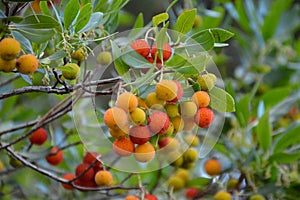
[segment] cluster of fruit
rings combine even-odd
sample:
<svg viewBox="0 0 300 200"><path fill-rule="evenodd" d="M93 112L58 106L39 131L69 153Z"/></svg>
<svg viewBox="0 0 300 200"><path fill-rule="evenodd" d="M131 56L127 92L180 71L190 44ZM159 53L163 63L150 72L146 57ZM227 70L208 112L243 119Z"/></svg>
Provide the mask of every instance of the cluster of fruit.
<svg viewBox="0 0 300 200"><path fill-rule="evenodd" d="M155 195L151 194L146 194L143 199L146 200L158 200L158 199ZM140 200L140 198L134 195L130 195L126 196L124 200Z"/></svg>
<svg viewBox="0 0 300 200"><path fill-rule="evenodd" d="M73 182L74 185L84 187L93 188L101 186L111 186L113 183L113 177L111 173L103 168L102 163L98 160L99 154L96 152L88 152L84 155L83 160L83 162L78 165L77 166L75 170L75 174L69 173L64 175L63 178L67 181ZM62 184L62 185L65 189L69 190L73 190L74 188L71 184L63 183Z"/></svg>
<svg viewBox="0 0 300 200"><path fill-rule="evenodd" d="M37 70L38 66L38 59L32 54L25 54L19 57L18 57L21 51L21 46L19 42L16 39L12 38L4 38L4 39L0 41L0 71L7 72L12 72L16 67L18 71L23 74L31 74L35 72Z"/></svg>
<svg viewBox="0 0 300 200"><path fill-rule="evenodd" d="M180 190L186 186L190 179L190 175L189 171L185 169L180 168L176 170L176 171L173 175L169 177L168 182L168 187L173 189L174 193L175 192L179 190Z"/></svg>

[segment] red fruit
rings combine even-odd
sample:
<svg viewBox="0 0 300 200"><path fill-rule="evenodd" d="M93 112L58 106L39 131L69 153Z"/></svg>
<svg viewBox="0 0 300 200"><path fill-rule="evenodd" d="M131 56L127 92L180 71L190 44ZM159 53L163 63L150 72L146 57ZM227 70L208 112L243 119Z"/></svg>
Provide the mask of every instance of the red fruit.
<svg viewBox="0 0 300 200"><path fill-rule="evenodd" d="M158 200L158 198L154 195L150 194L146 194L144 197L145 200Z"/></svg>
<svg viewBox="0 0 300 200"><path fill-rule="evenodd" d="M199 127L204 128L209 127L212 122L214 118L214 114L212 110L208 108L200 108L197 112L195 116L194 117L195 122Z"/></svg>
<svg viewBox="0 0 300 200"><path fill-rule="evenodd" d="M103 170L103 167L99 165L95 164L97 165L93 166L93 169L95 174L99 171Z"/></svg>
<svg viewBox="0 0 300 200"><path fill-rule="evenodd" d="M154 61L153 57L149 56L146 57L146 58L150 63L154 63Z"/></svg>
<svg viewBox="0 0 300 200"><path fill-rule="evenodd" d="M140 126L135 126L131 127L129 131L130 139L133 143L138 144L140 145L145 143L149 141L151 136L151 134L149 128L146 126L142 126L142 125Z"/></svg>
<svg viewBox="0 0 300 200"><path fill-rule="evenodd" d="M98 187L94 180L86 181L82 181L78 179L74 181L74 184L78 186L90 188L93 188ZM84 192L86 191L80 190Z"/></svg>
<svg viewBox="0 0 300 200"><path fill-rule="evenodd" d="M133 153L135 147L134 146L133 142L128 138L119 138L115 139L115 140L113 144L113 151L117 154L124 157L129 156Z"/></svg>
<svg viewBox="0 0 300 200"><path fill-rule="evenodd" d="M195 198L199 192L199 189L195 188L187 188L185 192L185 196L188 198Z"/></svg>
<svg viewBox="0 0 300 200"><path fill-rule="evenodd" d="M163 112L159 111L155 111L149 116L148 120L148 124L150 128L151 131L155 134L161 134L165 132L168 128L170 124L170 120L167 114Z"/></svg>
<svg viewBox="0 0 300 200"><path fill-rule="evenodd" d="M76 167L76 168L75 172L76 176L81 176L77 179L84 182L86 181L90 181L93 180L95 174L93 168L88 169L90 166L90 164L84 163L80 164Z"/></svg>
<svg viewBox="0 0 300 200"><path fill-rule="evenodd" d="M62 150L57 147L52 147L48 156L46 156L46 160L49 164L53 165L57 165L61 163L63 160L63 154Z"/></svg>
<svg viewBox="0 0 300 200"><path fill-rule="evenodd" d="M175 103L180 99L182 98L183 94L184 93L183 88L180 82L175 80L173 81L176 83L178 90L177 91L177 95L173 100L166 102L169 103Z"/></svg>
<svg viewBox="0 0 300 200"><path fill-rule="evenodd" d="M168 146L169 141L169 137L165 137L161 139L158 141L158 144L159 148L162 148L166 146L167 144Z"/></svg>
<svg viewBox="0 0 300 200"><path fill-rule="evenodd" d="M29 139L31 143L37 145L41 145L47 140L48 136L47 132L44 128L40 128L38 129L32 133L32 134Z"/></svg>
<svg viewBox="0 0 300 200"><path fill-rule="evenodd" d="M147 41L146 41L142 39L138 39L140 40L136 40L132 42L130 46L131 46L131 48L135 50L138 53L144 57L147 57L149 55L150 51L150 47Z"/></svg>
<svg viewBox="0 0 300 200"><path fill-rule="evenodd" d="M164 43L163 46L163 59L164 61L168 60L171 56L172 54L172 50L171 46L167 43ZM155 56L158 50L157 51L157 46L155 45L153 45L151 52L152 57L155 58ZM157 57L157 61L158 61L162 60L160 58L160 56L158 53Z"/></svg>
<svg viewBox="0 0 300 200"><path fill-rule="evenodd" d="M83 163L91 164L95 162L97 159L97 158L100 154L96 152L87 152L83 158ZM99 162L98 160L96 164L100 164L100 160Z"/></svg>
<svg viewBox="0 0 300 200"><path fill-rule="evenodd" d="M68 181L69 181L75 178L76 176L73 174L65 174L62 178ZM75 188L70 185L65 183L62 183L62 185L65 189L69 190L73 190Z"/></svg>

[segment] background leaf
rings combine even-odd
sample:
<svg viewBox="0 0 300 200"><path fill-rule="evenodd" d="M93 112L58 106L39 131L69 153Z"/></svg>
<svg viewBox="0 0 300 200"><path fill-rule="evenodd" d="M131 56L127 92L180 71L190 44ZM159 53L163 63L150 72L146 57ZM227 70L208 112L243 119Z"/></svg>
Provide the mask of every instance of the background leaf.
<svg viewBox="0 0 300 200"><path fill-rule="evenodd" d="M231 95L222 89L217 87L213 87L209 92L211 100L210 103L211 108L221 112L234 112L235 110L235 105L234 100Z"/></svg>
<svg viewBox="0 0 300 200"><path fill-rule="evenodd" d="M269 121L269 112L265 112L263 116L260 118L257 126L256 129L258 137L258 141L260 145L260 147L265 151L263 152L267 152L271 146L272 140L271 129L271 125Z"/></svg>
<svg viewBox="0 0 300 200"><path fill-rule="evenodd" d="M219 28L213 28L208 30L213 34L214 40L217 43L221 43L226 41L235 35L233 33L223 29Z"/></svg>
<svg viewBox="0 0 300 200"><path fill-rule="evenodd" d="M299 138L300 130L300 126L295 126L297 127L293 127L287 130L280 134L282 135L276 142L274 146L274 153L278 153L284 150L292 145L299 144L300 142L300 136Z"/></svg>
<svg viewBox="0 0 300 200"><path fill-rule="evenodd" d="M123 62L120 56L121 56L121 51L115 42L111 40L110 43L111 43L113 59L114 59L114 65L117 72L120 76L124 75L125 73L129 71L129 69L128 65Z"/></svg>
<svg viewBox="0 0 300 200"><path fill-rule="evenodd" d="M200 45L203 49L207 51L212 49L214 47L214 43L215 43L213 34L209 31L208 30L204 30L196 33L191 36L186 40L187 48L192 48L190 47L196 46L201 52L201 50L198 46Z"/></svg>
<svg viewBox="0 0 300 200"><path fill-rule="evenodd" d="M240 125L242 126L240 127L245 127L249 124L250 112L250 95L248 94L246 95L244 95L236 104L236 115Z"/></svg>
<svg viewBox="0 0 300 200"><path fill-rule="evenodd" d="M78 0L70 0L68 4L66 6L64 12L64 26L65 28L69 28L72 23L75 19L79 11L80 7Z"/></svg>
<svg viewBox="0 0 300 200"><path fill-rule="evenodd" d="M75 32L77 32L81 30L89 21L90 18L92 14L92 6L89 2L88 4L85 4L80 11L80 12L76 21L75 26Z"/></svg>
<svg viewBox="0 0 300 200"><path fill-rule="evenodd" d="M187 10L181 13L177 19L174 29L179 32L183 34L185 34L189 32L192 28L194 23L194 21L197 11L196 9L190 9L192 10Z"/></svg>
<svg viewBox="0 0 300 200"><path fill-rule="evenodd" d="M89 31L93 29L98 26L102 23L103 13L99 12L96 12L92 14L88 22L82 29L77 32L80 33L81 33Z"/></svg>
<svg viewBox="0 0 300 200"><path fill-rule="evenodd" d="M59 23L53 18L50 16L38 14L39 15L30 15L24 18L24 20L19 24L14 25L19 28L36 29L44 29L57 28L59 27Z"/></svg>

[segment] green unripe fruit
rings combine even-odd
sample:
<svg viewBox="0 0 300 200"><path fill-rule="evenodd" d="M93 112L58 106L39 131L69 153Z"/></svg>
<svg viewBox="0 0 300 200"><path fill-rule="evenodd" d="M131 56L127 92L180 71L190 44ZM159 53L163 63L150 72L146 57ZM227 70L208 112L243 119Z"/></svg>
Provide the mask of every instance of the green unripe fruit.
<svg viewBox="0 0 300 200"><path fill-rule="evenodd" d="M254 194L256 195L252 195L249 199L250 200L265 200L265 199L262 195L258 194Z"/></svg>
<svg viewBox="0 0 300 200"><path fill-rule="evenodd" d="M211 89L215 86L217 79L215 75L211 73L207 73L209 74L200 75L197 80L197 81L201 87L201 90L205 90L206 91Z"/></svg>
<svg viewBox="0 0 300 200"><path fill-rule="evenodd" d="M107 51L103 51L102 53L101 51L97 57L97 62L102 65L109 65L112 61L112 57L111 53Z"/></svg>
<svg viewBox="0 0 300 200"><path fill-rule="evenodd" d="M169 188L173 188L173 191L177 191L183 188L184 186L184 182L181 177L175 176L173 176L169 178L168 182L168 186Z"/></svg>
<svg viewBox="0 0 300 200"><path fill-rule="evenodd" d="M80 61L84 60L86 56L85 53L84 53L82 48L80 48L74 52L71 56L71 58L75 60Z"/></svg>
<svg viewBox="0 0 300 200"><path fill-rule="evenodd" d="M176 167L180 167L183 163L183 158L180 153L176 151L177 152L175 152L168 154L168 160L172 166Z"/></svg>
<svg viewBox="0 0 300 200"><path fill-rule="evenodd" d="M186 150L183 155L184 161L185 162L190 163L196 161L198 158L198 154L197 150L193 148L190 148Z"/></svg>
<svg viewBox="0 0 300 200"><path fill-rule="evenodd" d="M229 179L227 183L227 190L231 190L236 189L237 186L239 182L238 179Z"/></svg>
<svg viewBox="0 0 300 200"><path fill-rule="evenodd" d="M17 168L22 166L22 162L18 160L13 157L10 157L9 162L9 163L12 167Z"/></svg>
<svg viewBox="0 0 300 200"><path fill-rule="evenodd" d="M180 168L180 169L177 170L175 174L175 176L177 176L181 178L184 182L186 185L190 179L190 174L188 170Z"/></svg>
<svg viewBox="0 0 300 200"><path fill-rule="evenodd" d="M132 112L131 111L130 116L132 121L135 125L139 125L143 124L146 119L146 114L143 109L139 108L137 108Z"/></svg>
<svg viewBox="0 0 300 200"><path fill-rule="evenodd" d="M174 104L166 104L165 107L166 112L169 117L172 118L180 115L179 112L178 105Z"/></svg>
<svg viewBox="0 0 300 200"><path fill-rule="evenodd" d="M62 75L65 79L69 80L73 80L77 78L78 77L80 72L80 68L77 64L73 63L69 63L64 66L65 69L62 69Z"/></svg>
<svg viewBox="0 0 300 200"><path fill-rule="evenodd" d="M194 117L194 116L197 112L197 107L196 103L195 103L192 101L184 101L186 102L181 102L179 108L180 106L180 111L181 115L183 118L187 118Z"/></svg>

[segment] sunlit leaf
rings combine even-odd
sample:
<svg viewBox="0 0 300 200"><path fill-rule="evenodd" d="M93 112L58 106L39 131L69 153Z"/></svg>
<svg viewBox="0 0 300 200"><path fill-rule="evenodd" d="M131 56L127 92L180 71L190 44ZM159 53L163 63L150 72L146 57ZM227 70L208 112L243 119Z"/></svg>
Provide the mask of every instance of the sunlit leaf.
<svg viewBox="0 0 300 200"><path fill-rule="evenodd" d="M213 87L209 92L211 100L210 103L211 108L221 112L234 112L235 110L235 103L233 97L223 89L217 87Z"/></svg>

